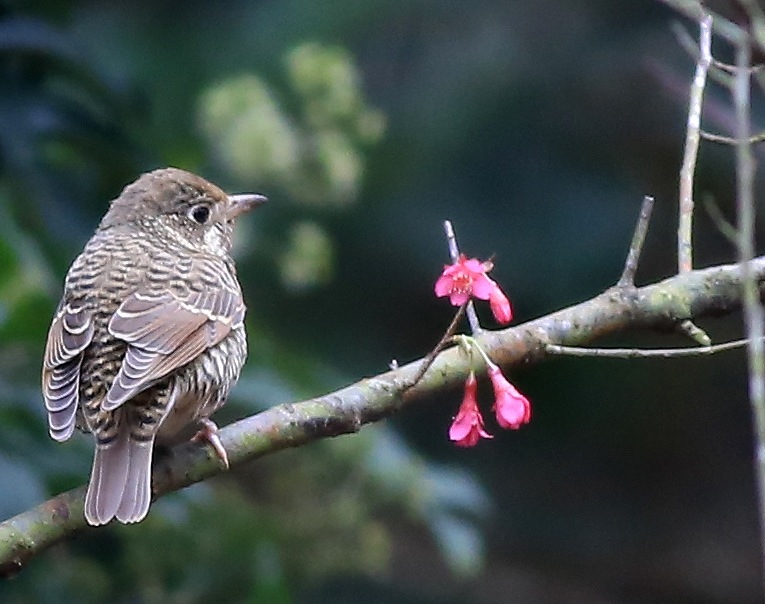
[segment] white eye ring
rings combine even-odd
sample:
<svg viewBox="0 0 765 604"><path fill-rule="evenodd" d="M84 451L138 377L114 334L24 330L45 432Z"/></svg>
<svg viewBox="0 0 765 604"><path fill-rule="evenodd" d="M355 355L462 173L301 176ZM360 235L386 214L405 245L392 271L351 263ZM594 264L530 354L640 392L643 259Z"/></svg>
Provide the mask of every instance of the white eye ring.
<svg viewBox="0 0 765 604"><path fill-rule="evenodd" d="M210 207L204 204L200 204L193 207L189 210L188 215L191 219L201 225L207 223L211 215L211 211Z"/></svg>

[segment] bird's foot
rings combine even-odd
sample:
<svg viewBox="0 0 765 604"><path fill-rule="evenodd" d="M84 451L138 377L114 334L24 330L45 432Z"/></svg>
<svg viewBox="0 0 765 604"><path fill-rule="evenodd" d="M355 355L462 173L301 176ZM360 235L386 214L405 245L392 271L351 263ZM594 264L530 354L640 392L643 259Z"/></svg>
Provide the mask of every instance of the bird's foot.
<svg viewBox="0 0 765 604"><path fill-rule="evenodd" d="M218 434L218 427L213 421L207 418L200 419L201 429L191 438L192 442L206 442L210 444L218 457L226 469L230 467L227 453L222 443Z"/></svg>

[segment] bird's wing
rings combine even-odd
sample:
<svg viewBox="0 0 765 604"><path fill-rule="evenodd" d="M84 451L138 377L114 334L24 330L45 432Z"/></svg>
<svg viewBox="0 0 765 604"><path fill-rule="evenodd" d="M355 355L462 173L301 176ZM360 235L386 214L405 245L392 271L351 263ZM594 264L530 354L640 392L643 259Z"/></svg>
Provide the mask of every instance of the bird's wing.
<svg viewBox="0 0 765 604"><path fill-rule="evenodd" d="M42 375L42 391L46 409L48 413L49 432L52 438L58 441L67 440L73 432L79 399L79 383L83 352L90 343L94 332L94 323L91 315L84 307L62 302L49 330L44 356Z"/></svg>
<svg viewBox="0 0 765 604"><path fill-rule="evenodd" d="M110 320L109 330L112 335L127 342L128 346L124 359L102 405L102 409L107 411L115 409L134 396L178 368L190 362L205 350L221 342L233 328L240 326L244 321L245 308L240 291L225 287L207 287L182 297L167 291L158 293L136 291L122 303Z"/></svg>

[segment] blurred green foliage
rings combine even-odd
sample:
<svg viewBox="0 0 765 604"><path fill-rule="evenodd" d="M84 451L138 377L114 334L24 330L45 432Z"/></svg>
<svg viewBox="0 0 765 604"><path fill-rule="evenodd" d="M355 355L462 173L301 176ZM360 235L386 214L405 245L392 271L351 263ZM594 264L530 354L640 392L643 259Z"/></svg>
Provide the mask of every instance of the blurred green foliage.
<svg viewBox="0 0 765 604"><path fill-rule="evenodd" d="M250 360L231 401L217 416L221 424L276 404L319 394L425 354L441 336L452 310L431 292L446 255L440 221L453 220L464 252L483 258L495 255L495 277L509 293L520 321L590 297L617 280L642 195L655 194L658 203L638 278L643 283L673 273L674 203L691 64L668 29L675 15L651 0L550 0L546 2L309 1L65 2L0 0L0 516L7 517L86 480L93 452L88 436L58 446L47 437L38 383L41 352L64 273L114 196L142 171L167 164L195 170L231 191L265 192L272 202L240 225L235 252L249 310ZM742 356L735 354L700 360L623 363L566 359L513 376L534 404L533 422L519 432L504 433L472 450L454 450L445 434L461 394L448 392L397 419L350 436L280 453L158 501L143 524L88 531L42 555L16 578L0 584L0 602L532 602L760 602L761 575L751 470L750 431ZM702 146L697 186L731 216L730 155ZM707 216L698 213L695 254L699 266L731 260L732 252ZM730 115L724 94L711 90L707 126L725 132ZM685 341L664 334L618 338L618 344L685 345ZM738 318L704 325L718 342L738 332Z"/></svg>
<svg viewBox="0 0 765 604"><path fill-rule="evenodd" d="M309 42L291 50L286 59L287 89L278 94L255 74L248 74L232 78L211 87L203 93L199 106L200 125L210 147L226 170L243 182L255 182L268 188L279 187L293 200L303 203L327 206L347 205L357 199L364 173L364 151L379 140L385 127L382 113L367 106L361 94L361 81L356 67L346 51Z"/></svg>

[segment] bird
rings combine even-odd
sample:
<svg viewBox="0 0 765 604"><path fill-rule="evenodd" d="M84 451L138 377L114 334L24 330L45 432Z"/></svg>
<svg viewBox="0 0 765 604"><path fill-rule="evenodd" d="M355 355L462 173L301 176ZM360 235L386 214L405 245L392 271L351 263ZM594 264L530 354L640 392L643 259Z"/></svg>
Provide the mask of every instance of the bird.
<svg viewBox="0 0 765 604"><path fill-rule="evenodd" d="M226 468L229 460L210 415L224 404L246 361L245 305L231 252L234 223L239 216L268 200L259 194L226 194L221 188L190 172L169 166L143 174L112 201L95 232L66 274L63 293L48 332L42 367L42 389L50 436L59 443L70 439L76 427L93 435L96 447L83 510L87 523L98 527L115 519L126 524L144 520L151 502L151 470L154 445L168 443L190 427L201 428L194 438L208 440Z"/></svg>

